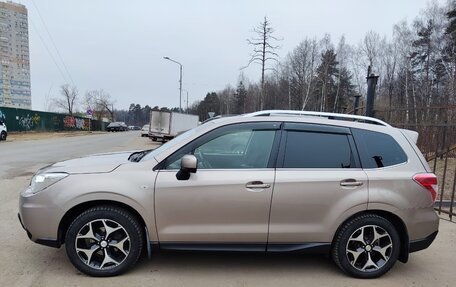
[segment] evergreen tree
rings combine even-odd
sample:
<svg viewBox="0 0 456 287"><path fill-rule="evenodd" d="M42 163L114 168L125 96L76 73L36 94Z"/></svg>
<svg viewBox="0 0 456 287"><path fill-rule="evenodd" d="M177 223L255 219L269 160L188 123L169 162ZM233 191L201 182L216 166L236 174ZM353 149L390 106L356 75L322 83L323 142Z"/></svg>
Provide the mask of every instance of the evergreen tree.
<svg viewBox="0 0 456 287"><path fill-rule="evenodd" d="M245 107L247 95L247 91L244 86L243 81L240 81L237 87L235 95L235 113L240 114L241 114L245 113Z"/></svg>
<svg viewBox="0 0 456 287"><path fill-rule="evenodd" d="M336 54L333 48L329 48L321 54L321 63L317 69L317 81L316 88L314 96L314 103L313 108L320 111L331 111L334 104L336 94L336 90L335 79L339 71L338 68L338 62L336 59Z"/></svg>

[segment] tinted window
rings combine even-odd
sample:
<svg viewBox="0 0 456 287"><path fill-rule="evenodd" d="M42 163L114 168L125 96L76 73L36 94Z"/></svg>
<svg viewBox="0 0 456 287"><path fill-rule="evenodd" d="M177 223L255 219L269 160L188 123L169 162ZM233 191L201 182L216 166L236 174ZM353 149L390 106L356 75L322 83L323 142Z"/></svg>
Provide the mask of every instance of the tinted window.
<svg viewBox="0 0 456 287"><path fill-rule="evenodd" d="M387 134L359 129L352 129L352 132L355 138L360 154L363 168L374 168L390 166L406 162L407 160L407 156L400 146L394 139L394 138Z"/></svg>
<svg viewBox="0 0 456 287"><path fill-rule="evenodd" d="M259 130L245 129L243 130L234 130L204 142L189 152L197 157L198 161L198 169L234 169L257 168L267 168L275 135L275 130ZM166 167L168 169L180 169L180 161L182 154Z"/></svg>
<svg viewBox="0 0 456 287"><path fill-rule="evenodd" d="M354 167L352 154L349 143L348 136L344 134L318 133L310 132L292 131L288 131L287 135L283 167L288 168L347 168Z"/></svg>

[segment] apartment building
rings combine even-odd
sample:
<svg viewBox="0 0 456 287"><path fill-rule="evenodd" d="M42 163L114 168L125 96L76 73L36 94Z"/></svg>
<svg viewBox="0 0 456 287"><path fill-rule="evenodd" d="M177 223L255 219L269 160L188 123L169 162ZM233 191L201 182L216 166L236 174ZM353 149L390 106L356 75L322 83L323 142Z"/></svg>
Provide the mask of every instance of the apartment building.
<svg viewBox="0 0 456 287"><path fill-rule="evenodd" d="M28 109L31 109L30 63L29 56L28 15L26 7L20 4L14 3L10 1L4 2L0 1L0 58L1 62L0 69L0 106L12 107Z"/></svg>

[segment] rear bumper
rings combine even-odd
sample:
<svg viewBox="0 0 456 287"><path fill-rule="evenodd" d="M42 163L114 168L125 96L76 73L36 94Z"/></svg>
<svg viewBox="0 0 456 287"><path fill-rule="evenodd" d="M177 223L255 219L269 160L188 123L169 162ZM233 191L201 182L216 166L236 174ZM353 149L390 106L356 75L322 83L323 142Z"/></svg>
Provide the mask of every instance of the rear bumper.
<svg viewBox="0 0 456 287"><path fill-rule="evenodd" d="M163 134L150 132L148 133L149 137L160 138L164 138L165 136L165 134Z"/></svg>
<svg viewBox="0 0 456 287"><path fill-rule="evenodd" d="M409 253L410 253L422 250L428 248L432 243L436 237L438 233L438 231L435 231L435 232L431 234L423 239L416 240L410 241L409 248Z"/></svg>

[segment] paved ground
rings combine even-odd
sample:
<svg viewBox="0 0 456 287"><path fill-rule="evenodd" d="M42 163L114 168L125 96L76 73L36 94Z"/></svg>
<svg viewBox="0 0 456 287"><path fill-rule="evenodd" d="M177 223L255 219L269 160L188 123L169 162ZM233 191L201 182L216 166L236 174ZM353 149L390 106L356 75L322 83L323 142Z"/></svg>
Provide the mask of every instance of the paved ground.
<svg viewBox="0 0 456 287"><path fill-rule="evenodd" d="M0 142L0 178L11 178L21 175L30 175L35 172L38 168L57 161L89 154L100 153L108 151L130 150L141 149L148 149L156 147L158 145L147 138L141 138L138 131L129 131L131 132L109 133L95 133L91 134L83 133L76 133L80 136L68 136L72 134L60 133L62 134L47 133L48 137L43 139L39 134L12 135L6 142Z"/></svg>
<svg viewBox="0 0 456 287"><path fill-rule="evenodd" d="M56 249L38 245L29 241L16 218L19 192L28 185L33 169L51 161L84 154L112 150L128 150L153 147L152 142L132 132L124 133L93 135L83 137L59 138L26 142L18 141L13 145L7 142L0 144L0 236L0 278L2 286L178 286L352 286L388 286L456 286L456 224L442 220L439 235L433 245L428 249L411 255L409 263L405 264L399 263L384 277L373 280L358 280L344 276L329 259L319 256L287 255L196 253L155 253L152 260L142 259L133 270L122 276L111 278L91 278L79 273L67 259L63 248ZM28 163L27 156L32 163Z"/></svg>

